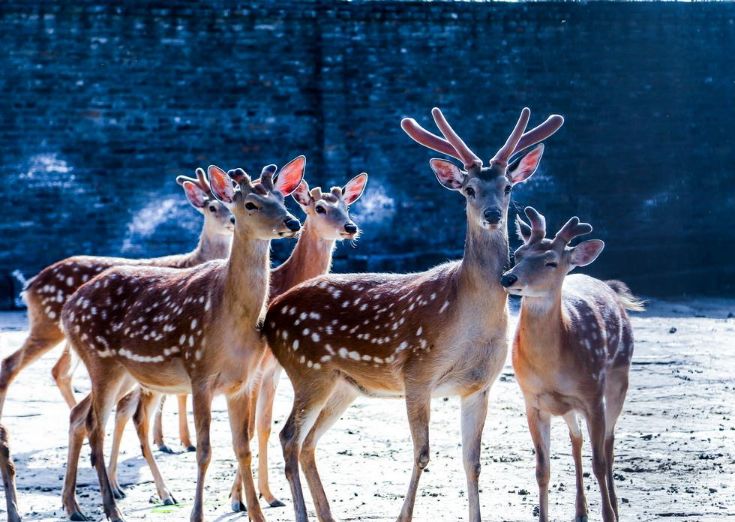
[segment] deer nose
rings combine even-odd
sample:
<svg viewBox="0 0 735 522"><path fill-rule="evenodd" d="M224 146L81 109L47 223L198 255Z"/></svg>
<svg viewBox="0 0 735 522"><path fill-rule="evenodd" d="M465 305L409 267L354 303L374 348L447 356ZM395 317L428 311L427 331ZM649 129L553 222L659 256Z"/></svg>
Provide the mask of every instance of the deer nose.
<svg viewBox="0 0 735 522"><path fill-rule="evenodd" d="M294 232L296 232L300 230L301 226L300 222L297 219L293 218L287 218L284 222L285 226L290 230Z"/></svg>
<svg viewBox="0 0 735 522"><path fill-rule="evenodd" d="M345 231L349 234L354 234L358 231L358 227L355 224L349 223L344 226Z"/></svg>
<svg viewBox="0 0 735 522"><path fill-rule="evenodd" d="M234 225L235 223L235 218L236 217L232 216L230 218L230 223Z"/></svg>
<svg viewBox="0 0 735 522"><path fill-rule="evenodd" d="M501 281L502 286L507 288L513 285L518 279L516 275L511 274L507 274L502 276Z"/></svg>
<svg viewBox="0 0 735 522"><path fill-rule="evenodd" d="M500 210L496 209L485 209L484 214L485 220L490 224L497 224L500 222L502 214L501 214Z"/></svg>

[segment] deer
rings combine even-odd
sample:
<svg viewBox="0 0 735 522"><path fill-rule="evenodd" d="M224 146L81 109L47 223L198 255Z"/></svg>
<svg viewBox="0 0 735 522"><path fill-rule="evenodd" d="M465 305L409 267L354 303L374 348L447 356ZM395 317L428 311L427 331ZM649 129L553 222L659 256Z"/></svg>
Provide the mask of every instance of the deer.
<svg viewBox="0 0 735 522"><path fill-rule="evenodd" d="M204 175L200 168L196 179L185 176L177 176L177 182L182 186L190 205L205 216L197 247L187 254L148 259L131 259L96 256L74 256L58 262L46 268L28 282L22 296L27 306L30 326L29 335L21 348L3 360L0 372L0 418L9 386L21 371L64 340L64 335L60 328L60 318L62 307L76 290L97 275L113 266L130 265L187 268L215 259L226 258L229 254L234 226L234 218L223 204L213 197ZM51 372L67 404L71 409L76 403L71 383L74 366L71 352L66 344L62 355Z"/></svg>
<svg viewBox="0 0 735 522"><path fill-rule="evenodd" d="M502 369L508 351L506 294L499 282L508 259L507 214L512 187L528 179L535 171L542 156L543 144L509 162L510 157L552 135L563 123L561 116L554 116L524 135L531 111L524 109L512 133L487 167L456 134L437 107L431 112L444 139L425 130L413 119L403 119L402 127L416 142L461 161L464 169L445 159L432 159L430 165L441 185L466 197L467 233L463 258L417 274L333 274L321 276L295 287L274 300L267 311L263 329L268 345L295 388L293 406L280 437L297 522L308 521L299 472L303 468L320 522L334 521L316 466L315 451L318 440L359 395L381 398L404 397L414 448L414 465L407 492L398 521L411 521L420 477L429 462L429 425L431 397L461 396L463 457L468 487L470 521L480 522L479 487L481 436L488 407L488 392Z"/></svg>
<svg viewBox="0 0 735 522"><path fill-rule="evenodd" d="M20 522L21 518L18 506L15 479L15 466L10 451L9 436L6 427L0 423L0 471L2 475L3 486L6 499L7 517L8 522Z"/></svg>
<svg viewBox="0 0 735 522"><path fill-rule="evenodd" d="M208 169L209 184L216 199L223 203L235 217L234 237L230 257L187 269L131 266L115 267L96 277L77 291L62 308L62 324L70 344L86 366L92 385L91 393L71 410L67 468L63 490L63 505L73 520L86 520L75 498L76 472L83 439L88 436L92 462L98 476L105 514L112 522L125 520L115 501L104 460L104 429L113 405L137 382L144 390L138 410L150 418L161 394L192 395L197 448L197 477L195 499L190 518L193 522L203 521L204 484L211 457L210 431L212 398L219 393L226 396L235 455L242 471L247 508L252 521L265 522L253 484L250 444L250 409L252 383L267 347L260 330L268 297L271 239L295 237L302 225L287 209L283 199L294 191L302 180L306 159L301 155L284 166L275 178L276 165L266 166L255 181L241 168L226 173L212 164ZM154 475L159 474L146 433L139 432L143 454ZM168 490L158 494L175 504ZM138 422L138 426L146 427L149 422Z"/></svg>
<svg viewBox="0 0 735 522"><path fill-rule="evenodd" d="M546 238L546 220L531 206L524 209L530 225L517 217L517 231L524 244L515 251L515 266L503 275L501 283L508 295L522 296L519 320L513 343L512 359L516 377L525 401L527 420L536 455L536 476L539 489L539 521L548 522L548 488L550 477L550 421L552 416L562 416L568 426L576 475L576 522L587 522L588 508L584 491L582 460L583 435L578 422L578 414L586 420L593 453L593 469L602 497L602 517L605 522L618 521L618 512L613 473L615 425L623 407L628 387L628 378L634 346L633 330L627 311L643 311L643 303L620 281L602 281L583 274L568 275L574 268L590 265L605 248L601 240L588 240L570 247L573 238L592 232L592 227L573 216L551 239Z"/></svg>
<svg viewBox="0 0 735 522"><path fill-rule="evenodd" d="M293 251L287 260L271 271L269 299L273 299L287 290L312 278L330 272L333 252L337 241L346 239L351 240L359 236L359 229L349 214L350 208L362 195L368 180L366 172L352 178L344 187L333 187L326 193L320 187L310 188L305 178L291 195L306 214L302 230ZM258 371L259 377L254 384L253 393L254 401L251 405L251 426L257 426L258 444L258 488L261 495L272 508L285 506L271 491L268 478L268 445L271 429L273 404L281 371L280 367L270 351L266 351ZM132 417L139 421L147 420L145 416L136 411L142 391L138 389L125 397L130 397L124 405L118 404L110 463L108 473L116 498L121 498L116 473L118 452L125 424ZM234 511L246 511L242 499L242 480L239 468L231 492L231 506ZM179 415L179 422L187 425L185 411ZM147 432L147 428L136 426L138 432ZM156 423L159 418L160 407L156 416Z"/></svg>

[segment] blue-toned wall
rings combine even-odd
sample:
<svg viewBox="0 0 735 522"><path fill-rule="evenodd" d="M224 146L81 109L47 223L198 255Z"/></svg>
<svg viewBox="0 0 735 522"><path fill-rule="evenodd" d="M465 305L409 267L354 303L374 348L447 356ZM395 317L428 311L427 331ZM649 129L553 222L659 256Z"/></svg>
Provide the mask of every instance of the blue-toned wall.
<svg viewBox="0 0 735 522"><path fill-rule="evenodd" d="M12 270L30 276L49 263L79 253L149 256L185 251L194 245L200 218L186 204L173 178L210 163L257 172L264 163L282 164L300 153L308 157L307 175L311 185L341 183L365 169L372 175L368 191L353 213L365 232L357 247L341 246L335 270L416 270L460 254L464 237L463 198L439 187L427 165L432 154L409 140L398 127L401 117L412 116L429 126L431 106L440 106L470 145L486 159L501 145L524 104L533 109L532 124L554 111L566 116L564 129L548 141L540 173L514 193L519 208L531 203L544 213L553 228L575 213L595 226L595 236L606 240L606 251L588 271L601 276L624 278L638 293L732 293L735 282L734 174L735 4L566 3L258 2L57 2L5 0L0 7L0 201L0 306L10 306ZM275 257L283 257L292 243L280 242Z"/></svg>

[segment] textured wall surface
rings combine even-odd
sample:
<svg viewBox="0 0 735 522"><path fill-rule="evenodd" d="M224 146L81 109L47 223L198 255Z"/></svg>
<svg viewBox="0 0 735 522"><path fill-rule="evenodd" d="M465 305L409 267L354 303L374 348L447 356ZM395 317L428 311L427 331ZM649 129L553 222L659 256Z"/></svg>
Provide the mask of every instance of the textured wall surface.
<svg viewBox="0 0 735 522"><path fill-rule="evenodd" d="M9 306L14 270L29 276L56 260L79 253L150 256L192 249L201 218L186 204L173 178L210 163L256 171L265 163L283 164L300 153L308 156L307 178L312 185L342 183L363 170L372 174L368 192L353 210L365 233L356 247L340 246L335 270L416 270L461 254L464 237L463 197L440 188L427 164L432 153L413 143L399 128L400 118L410 116L429 126L431 106L439 105L472 148L486 159L502 144L524 104L532 109L532 125L554 111L566 116L566 126L550 140L538 175L514 192L517 208L533 203L555 228L574 213L595 226L595 236L607 241L605 252L588 271L602 277L624 278L638 293L731 293L735 284L733 105L735 89L735 4L559 3L512 4L379 2L208 2L206 7L187 0L130 3L5 0L0 7L0 196L4 206L0 223L0 306ZM276 259L283 259L291 245L284 241L276 246Z"/></svg>

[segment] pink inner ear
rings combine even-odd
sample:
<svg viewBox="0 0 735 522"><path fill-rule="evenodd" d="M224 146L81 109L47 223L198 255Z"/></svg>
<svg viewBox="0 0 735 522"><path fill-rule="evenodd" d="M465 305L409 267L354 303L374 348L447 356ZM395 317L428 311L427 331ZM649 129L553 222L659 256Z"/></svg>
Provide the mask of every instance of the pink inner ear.
<svg viewBox="0 0 735 522"><path fill-rule="evenodd" d="M208 170L210 186L217 198L226 203L233 203L235 193L231 180L224 171L215 166L211 166Z"/></svg>
<svg viewBox="0 0 735 522"><path fill-rule="evenodd" d="M275 182L275 189L282 193L284 196L288 196L297 189L303 178L306 159L304 156L300 156L290 162L281 169Z"/></svg>
<svg viewBox="0 0 735 522"><path fill-rule="evenodd" d="M303 206L308 206L312 198L310 193L309 188L305 180L302 180L292 195L297 202Z"/></svg>
<svg viewBox="0 0 735 522"><path fill-rule="evenodd" d="M185 192L187 198L192 205L197 208L202 208L205 204L205 198L206 196L203 191L191 182L187 181L183 185Z"/></svg>
<svg viewBox="0 0 735 522"><path fill-rule="evenodd" d="M442 184L449 189L458 190L461 188L464 180L464 175L458 167L449 161L438 159L431 159L430 164L437 177Z"/></svg>
<svg viewBox="0 0 735 522"><path fill-rule="evenodd" d="M536 170L540 162L544 148L542 144L525 155L516 169L511 174L511 181L513 184L521 182L529 178Z"/></svg>
<svg viewBox="0 0 735 522"><path fill-rule="evenodd" d="M366 175L360 175L355 178L348 183L343 189L343 195L346 203L349 205L353 203L360 197L365 187L367 180L368 179Z"/></svg>
<svg viewBox="0 0 735 522"><path fill-rule="evenodd" d="M589 240L581 243L575 247L571 257L572 264L579 266L584 266L588 265L594 261L604 248L604 242L597 240Z"/></svg>

